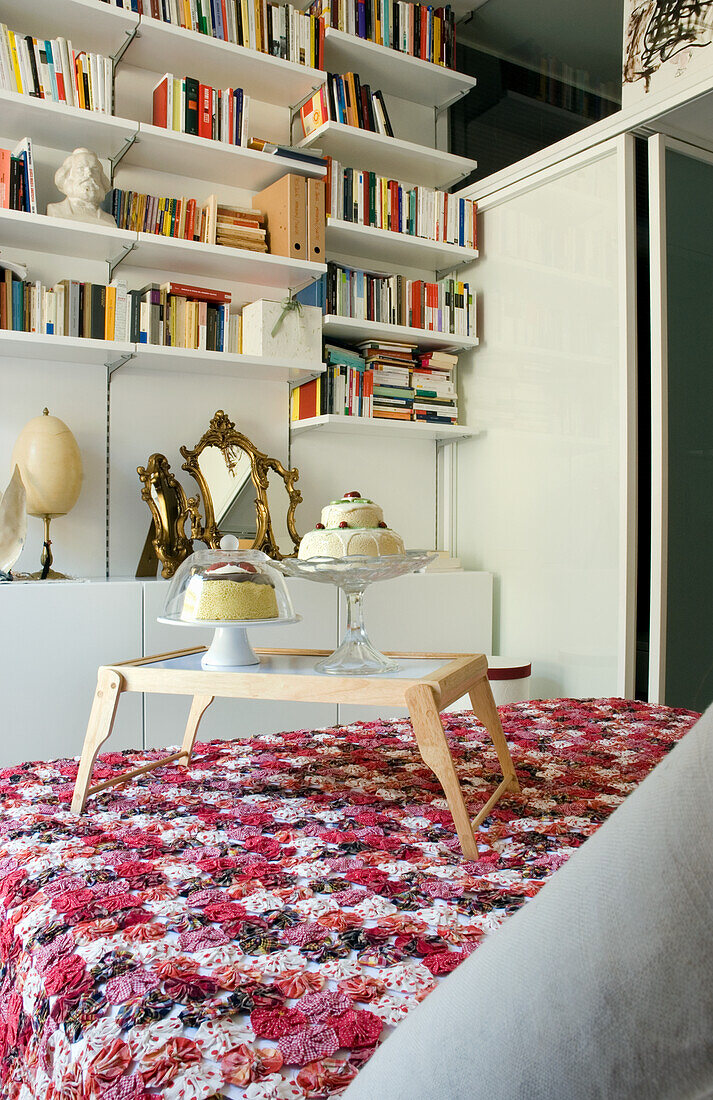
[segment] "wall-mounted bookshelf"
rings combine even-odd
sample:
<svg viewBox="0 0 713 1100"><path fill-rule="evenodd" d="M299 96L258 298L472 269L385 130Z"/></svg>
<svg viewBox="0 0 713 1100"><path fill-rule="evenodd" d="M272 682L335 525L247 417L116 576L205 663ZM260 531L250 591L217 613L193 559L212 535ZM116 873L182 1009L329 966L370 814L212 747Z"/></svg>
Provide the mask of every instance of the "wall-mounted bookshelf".
<svg viewBox="0 0 713 1100"><path fill-rule="evenodd" d="M95 225L37 214L30 214L20 211L1 209L0 214L0 246L23 249L63 256L78 257L94 261L108 261L126 247L135 242L137 237L136 233L101 225Z"/></svg>
<svg viewBox="0 0 713 1100"><path fill-rule="evenodd" d="M326 237L327 251L335 256L346 255L411 267L433 270L444 270L478 259L478 251L398 232L370 227L329 217L327 221Z"/></svg>
<svg viewBox="0 0 713 1100"><path fill-rule="evenodd" d="M178 27L144 16L141 21L139 33L126 55L126 63L141 68L178 73L189 73L198 79L218 87L241 86L246 94L262 102L283 106L294 106L325 82L325 72L215 38Z"/></svg>
<svg viewBox="0 0 713 1100"><path fill-rule="evenodd" d="M361 169L368 169L390 178L431 187L446 189L476 169L477 161L432 148L329 120L299 142L299 147L319 149L344 164Z"/></svg>
<svg viewBox="0 0 713 1100"><path fill-rule="evenodd" d="M477 337L461 336L408 327L333 315L326 315L323 319L323 334L331 339L357 343L368 340L395 341L414 344L423 350L430 349L450 349L463 350L475 348L479 342Z"/></svg>
<svg viewBox="0 0 713 1100"><path fill-rule="evenodd" d="M24 4L15 0L0 0L0 20L13 29L16 25L25 34L30 34L40 37L60 35L77 43L81 43L81 49L108 55L116 53L139 22L139 16L132 11L92 0L25 0Z"/></svg>
<svg viewBox="0 0 713 1100"><path fill-rule="evenodd" d="M375 417L345 416L329 414L292 422L290 428L293 437L314 432L329 434L434 440L438 442L452 442L471 437L475 434L471 429L458 425L432 424L384 419Z"/></svg>
<svg viewBox="0 0 713 1100"><path fill-rule="evenodd" d="M132 346L134 353L133 358L121 369L125 371L138 369L151 371L173 373L185 373L254 380L275 383L288 383L298 385L322 373L325 369L322 363L303 363L279 359L206 351L138 344Z"/></svg>
<svg viewBox="0 0 713 1100"><path fill-rule="evenodd" d="M0 330L0 354L3 358L45 360L59 363L105 365L108 361L115 360L131 354L135 345L118 341L109 341L50 335L18 331Z"/></svg>
<svg viewBox="0 0 713 1100"><path fill-rule="evenodd" d="M0 127L3 137L18 140L28 134L37 145L60 150L71 150L80 146L90 147L101 158L111 158L137 133L138 123L131 120L39 99L13 92L0 90Z"/></svg>
<svg viewBox="0 0 713 1100"><path fill-rule="evenodd" d="M413 103L443 109L476 86L476 78L346 33L328 26L325 33L325 68L331 72L358 72L361 81L384 92Z"/></svg>
<svg viewBox="0 0 713 1100"><path fill-rule="evenodd" d="M176 271L191 275L220 278L234 282L253 283L257 286L274 288L285 287L297 288L312 279L317 278L327 270L325 265L273 254L188 241L155 234L137 233L137 246L127 258L127 263L138 267L162 270L167 272Z"/></svg>

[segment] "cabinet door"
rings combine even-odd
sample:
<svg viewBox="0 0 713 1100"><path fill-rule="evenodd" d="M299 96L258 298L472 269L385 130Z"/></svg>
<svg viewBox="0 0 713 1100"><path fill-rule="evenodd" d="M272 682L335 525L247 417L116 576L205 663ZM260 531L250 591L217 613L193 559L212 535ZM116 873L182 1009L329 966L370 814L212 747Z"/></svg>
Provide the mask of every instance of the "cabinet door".
<svg viewBox="0 0 713 1100"><path fill-rule="evenodd" d="M634 666L636 506L635 425L635 206L633 138L617 138L485 196L476 184L466 192L479 201L480 260L459 276L478 287L479 348L459 361L460 398L467 423L483 431L457 445L455 551L467 568L490 570L494 575L493 653L532 660L532 697L632 695Z"/></svg>
<svg viewBox="0 0 713 1100"><path fill-rule="evenodd" d="M652 337L652 536L649 700L701 711L713 701L713 371L710 364L713 341L713 155L673 139L657 136L649 139Z"/></svg>
<svg viewBox="0 0 713 1100"><path fill-rule="evenodd" d="M337 706L328 704L250 700L216 699L205 713L199 728L199 740L224 739L296 729L312 729L336 725ZM294 625L256 627L249 632L252 646L298 648L335 649L337 642L337 590L331 586L290 578L287 582L296 612L302 615L302 621ZM190 629L157 623L157 616L162 614L167 585L164 581L151 581L144 584L144 651L146 655L210 644L212 631L204 628ZM146 740L147 748L161 748L181 742L190 704L187 697L152 694L144 697Z"/></svg>
<svg viewBox="0 0 713 1100"><path fill-rule="evenodd" d="M31 760L44 760L77 755L81 752L96 684L97 666L138 657L141 653L142 585L138 582L47 582L11 582L0 585L0 604L3 628L0 634L0 695L3 705L3 736L0 742L0 766ZM127 693L121 696L111 739L105 744L105 751L142 747L142 716L140 696Z"/></svg>

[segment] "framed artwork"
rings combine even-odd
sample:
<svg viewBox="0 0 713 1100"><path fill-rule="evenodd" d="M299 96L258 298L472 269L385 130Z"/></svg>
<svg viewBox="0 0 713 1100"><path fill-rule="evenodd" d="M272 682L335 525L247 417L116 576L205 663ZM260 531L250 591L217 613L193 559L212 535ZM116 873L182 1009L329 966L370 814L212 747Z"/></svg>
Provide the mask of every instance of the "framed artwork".
<svg viewBox="0 0 713 1100"><path fill-rule="evenodd" d="M673 87L678 80L687 80L713 70L713 0L624 0L624 30L622 102L624 107L639 101L646 96Z"/></svg>

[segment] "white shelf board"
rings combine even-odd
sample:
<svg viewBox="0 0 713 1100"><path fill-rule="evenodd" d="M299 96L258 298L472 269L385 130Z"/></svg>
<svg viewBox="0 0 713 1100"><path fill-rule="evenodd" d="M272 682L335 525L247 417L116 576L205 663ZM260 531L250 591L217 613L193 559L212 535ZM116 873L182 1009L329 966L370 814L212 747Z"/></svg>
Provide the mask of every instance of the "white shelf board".
<svg viewBox="0 0 713 1100"><path fill-rule="evenodd" d="M0 22L6 23L10 29L39 37L63 37L72 41L75 50L85 50L110 55L117 51L133 28L139 24L139 18L136 13L94 0L28 0L22 3L17 0L0 0Z"/></svg>
<svg viewBox="0 0 713 1100"><path fill-rule="evenodd" d="M398 325L393 325L372 321L341 317L334 315L324 315L323 320L323 332L325 336L346 340L352 342L360 342L368 340L396 341L414 344L423 349L444 349L451 348L462 350L476 347L479 342L477 337L459 336Z"/></svg>
<svg viewBox="0 0 713 1100"><path fill-rule="evenodd" d="M297 288L312 278L317 278L326 272L326 265L286 257L223 246L210 245L167 237L157 234L139 233L137 247L126 259L126 264L135 267L149 268L200 276L206 276L270 287Z"/></svg>
<svg viewBox="0 0 713 1100"><path fill-rule="evenodd" d="M2 209L0 213L0 251L3 247L28 250L99 261L107 261L118 254L122 247L136 241L135 233L104 226L79 222L37 214L33 215L22 212Z"/></svg>
<svg viewBox="0 0 713 1100"><path fill-rule="evenodd" d="M71 150L80 146L90 147L100 158L107 158L118 152L124 144L137 130L137 122L35 98L17 93L0 90L0 130L6 138L20 139L28 134L37 145L63 150Z"/></svg>
<svg viewBox="0 0 713 1100"><path fill-rule="evenodd" d="M329 72L358 72L361 83L408 101L432 107L444 107L475 87L475 78L366 40L327 26L324 47L325 66Z"/></svg>
<svg viewBox="0 0 713 1100"><path fill-rule="evenodd" d="M299 142L299 148L317 148L343 164L364 170L370 170L396 180L438 188L448 187L472 172L477 166L478 162L446 152L329 120Z"/></svg>
<svg viewBox="0 0 713 1100"><path fill-rule="evenodd" d="M444 442L454 442L474 435L474 431L460 425L430 424L367 417L331 415L322 415L292 423L290 428L292 436L318 431L325 433L430 440Z"/></svg>
<svg viewBox="0 0 713 1100"><path fill-rule="evenodd" d="M429 270L449 269L465 262L470 262L479 258L477 250L429 240L408 234L359 225L330 217L327 221L326 234L326 250L335 257L347 255Z"/></svg>
<svg viewBox="0 0 713 1100"><path fill-rule="evenodd" d="M123 372L134 369L174 373L185 373L229 377L239 379L252 379L273 382L299 384L323 373L325 368L323 363L302 363L298 361L277 359L217 352L139 344L131 346L136 355L121 368Z"/></svg>
<svg viewBox="0 0 713 1100"><path fill-rule="evenodd" d="M172 174L210 181L217 185L228 185L252 191L261 190L289 172L322 179L327 170L321 163L313 166L274 154L269 154L191 135L182 134L146 123L141 123L137 139L121 162L121 166L137 166Z"/></svg>
<svg viewBox="0 0 713 1100"><path fill-rule="evenodd" d="M0 330L0 356L7 358L17 358L43 360L70 363L104 365L121 357L132 353L134 346L129 343L88 339L4 330Z"/></svg>
<svg viewBox="0 0 713 1100"><path fill-rule="evenodd" d="M315 69L162 22L144 14L139 31L124 60L130 65L163 73L168 70L178 77L187 72L196 78L217 87L241 87L245 93L259 101L286 107L296 104L325 82L326 73Z"/></svg>

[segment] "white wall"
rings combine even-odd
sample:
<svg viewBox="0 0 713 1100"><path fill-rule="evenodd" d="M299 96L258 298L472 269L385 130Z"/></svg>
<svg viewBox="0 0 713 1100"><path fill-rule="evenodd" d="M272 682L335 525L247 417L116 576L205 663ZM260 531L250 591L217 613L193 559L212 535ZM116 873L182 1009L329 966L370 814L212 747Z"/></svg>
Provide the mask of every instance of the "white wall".
<svg viewBox="0 0 713 1100"><path fill-rule="evenodd" d="M457 551L466 568L491 570L495 575L494 652L533 660L532 696L616 695L618 684L622 528L619 514L627 475L622 462L622 415L620 331L624 321L619 269L619 161L615 148L606 155L595 153L581 166L542 175L483 204L479 263L468 274L479 286L480 346L469 368L460 373L466 423L483 425L483 434L458 446Z"/></svg>

